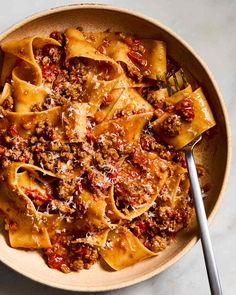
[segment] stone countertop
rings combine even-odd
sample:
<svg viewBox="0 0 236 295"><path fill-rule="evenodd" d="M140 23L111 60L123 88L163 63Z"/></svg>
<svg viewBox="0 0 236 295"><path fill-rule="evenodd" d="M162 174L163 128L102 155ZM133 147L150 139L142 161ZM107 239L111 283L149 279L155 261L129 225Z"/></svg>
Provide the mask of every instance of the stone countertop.
<svg viewBox="0 0 236 295"><path fill-rule="evenodd" d="M183 0L107 0L93 2L104 3L124 7L135 10L152 17L167 25L187 41L200 55L209 67L217 81L225 101L231 121L231 126L236 125L236 60L235 56L236 50L236 0L193 0L189 1ZM174 265L159 275L140 284L119 290L108 292L102 292L106 295L139 295L143 294L148 295L152 294L161 295L189 295L210 294L204 262L200 242L192 250ZM236 294L236 251L232 250L236 242L236 203L235 199L236 191L236 160L233 153L231 173L223 202L214 220L211 225L210 229L224 294L227 295ZM2 32L15 23L34 13L48 8L76 2L77 1L49 0L1 0L0 31ZM65 295L71 292L51 288L29 280L0 263L0 295ZM236 143L236 129L232 128L233 148ZM78 1L82 4L91 1Z"/></svg>

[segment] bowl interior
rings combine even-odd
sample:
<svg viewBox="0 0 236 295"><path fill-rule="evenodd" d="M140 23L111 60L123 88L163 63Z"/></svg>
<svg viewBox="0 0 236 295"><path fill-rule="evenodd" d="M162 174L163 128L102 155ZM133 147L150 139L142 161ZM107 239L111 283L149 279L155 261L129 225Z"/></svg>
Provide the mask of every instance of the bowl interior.
<svg viewBox="0 0 236 295"><path fill-rule="evenodd" d="M11 29L0 37L0 40L18 39L33 35L47 35L54 30L63 30L69 27L81 27L86 31L103 31L107 29L136 34L141 37L159 39L167 42L169 55L175 59L182 66L188 69L199 82L203 89L213 111L217 124L214 136L206 141L196 150L197 162L206 167L207 173L205 181L210 183L210 189L205 200L205 204L208 216L210 220L218 206L228 164L228 138L227 123L219 93L207 70L187 45L167 29L150 20L126 11L105 6L95 5L78 5L59 8L36 15L24 21ZM4 235L0 234L0 259L11 267L25 275L40 282L56 287L72 290L90 291L115 289L141 281L160 272L176 261L180 257L196 242L196 224L194 220L192 225L177 236L175 242L158 256L142 262L118 272L108 271L98 264L94 266L88 271L84 270L79 273L64 274L47 267L39 253L35 252L13 249L7 245Z"/></svg>

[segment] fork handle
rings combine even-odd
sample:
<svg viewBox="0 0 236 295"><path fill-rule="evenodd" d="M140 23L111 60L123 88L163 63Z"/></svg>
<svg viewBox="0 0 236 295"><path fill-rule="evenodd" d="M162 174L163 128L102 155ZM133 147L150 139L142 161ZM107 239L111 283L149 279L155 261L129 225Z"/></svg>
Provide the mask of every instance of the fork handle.
<svg viewBox="0 0 236 295"><path fill-rule="evenodd" d="M194 200L196 213L201 237L201 241L203 250L208 277L210 287L212 295L223 295L222 290L218 273L215 259L209 232L208 224L202 196L198 178L196 167L194 160L193 153L192 149L188 149L185 153L188 171L190 180L191 188L192 195Z"/></svg>

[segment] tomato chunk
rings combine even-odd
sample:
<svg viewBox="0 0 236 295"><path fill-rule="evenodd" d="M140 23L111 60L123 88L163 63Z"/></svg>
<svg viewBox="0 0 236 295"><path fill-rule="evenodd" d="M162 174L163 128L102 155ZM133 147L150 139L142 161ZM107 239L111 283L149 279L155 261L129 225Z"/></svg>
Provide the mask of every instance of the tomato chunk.
<svg viewBox="0 0 236 295"><path fill-rule="evenodd" d="M52 195L46 192L45 194L42 194L39 190L35 189L33 189L22 187L22 189L27 196L32 200L35 205L40 206L49 202L52 200Z"/></svg>
<svg viewBox="0 0 236 295"><path fill-rule="evenodd" d="M135 223L135 224L139 229L141 234L143 234L147 231L148 227L145 221L139 220L138 219Z"/></svg>
<svg viewBox="0 0 236 295"><path fill-rule="evenodd" d="M60 270L63 263L64 265L65 263L64 257L60 256L56 253L52 252L52 253L48 255L48 264L50 268L51 266L51 268Z"/></svg>
<svg viewBox="0 0 236 295"><path fill-rule="evenodd" d="M132 50L131 51L127 53L128 57L130 58L133 63L134 63L139 67L144 70L145 69L146 69L148 64L147 60L144 55L140 52Z"/></svg>

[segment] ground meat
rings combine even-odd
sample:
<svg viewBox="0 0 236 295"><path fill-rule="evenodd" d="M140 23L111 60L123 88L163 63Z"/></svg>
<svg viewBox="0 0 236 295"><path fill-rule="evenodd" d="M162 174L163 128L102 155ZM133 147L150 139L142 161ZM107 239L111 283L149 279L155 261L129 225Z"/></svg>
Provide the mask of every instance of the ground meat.
<svg viewBox="0 0 236 295"><path fill-rule="evenodd" d="M134 234L136 236L142 241L145 246L146 247L152 251L157 252L161 251L161 250L165 249L168 244L168 239L167 237L163 237L163 233L159 229L157 217L154 212L150 211L142 216L137 218L133 220L129 226L130 229Z"/></svg>
<svg viewBox="0 0 236 295"><path fill-rule="evenodd" d="M43 152L44 146L44 145L36 144L37 149L34 149L37 150L39 150L41 146L41 149L39 153L35 153L34 155L34 159L37 164L42 168L53 172L55 173L58 169L59 170L60 161L57 156L57 155L49 151ZM36 146L32 147L32 150L34 150L33 147L34 148Z"/></svg>
<svg viewBox="0 0 236 295"><path fill-rule="evenodd" d="M160 108L162 108L164 103L163 99L160 99L155 90L151 90L153 91L147 91L147 94L144 94L146 99L155 109Z"/></svg>
<svg viewBox="0 0 236 295"><path fill-rule="evenodd" d="M161 127L162 132L167 136L172 137L174 137L178 135L180 131L181 127L181 123L180 116L179 116L175 114L169 116L162 122Z"/></svg>
<svg viewBox="0 0 236 295"><path fill-rule="evenodd" d="M7 149L4 153L1 158L1 161L7 161L20 162L24 163L33 164L33 159L32 155L29 151L28 149L20 150L16 147L14 147L10 149Z"/></svg>
<svg viewBox="0 0 236 295"><path fill-rule="evenodd" d="M119 118L131 116L137 114L141 114L147 112L147 110L143 108L141 108L137 110L133 110L132 107L133 109L132 104L129 109L129 106L124 109L119 110L115 111L115 113L113 115L112 119L117 119Z"/></svg>
<svg viewBox="0 0 236 295"><path fill-rule="evenodd" d="M166 113L167 112L168 113L172 113L175 108L175 106L173 104L166 101L163 103L163 105L162 110Z"/></svg>
<svg viewBox="0 0 236 295"><path fill-rule="evenodd" d="M129 155L135 148L135 141L131 144L126 142L125 133L125 131L123 127L118 124L114 123L112 126L113 131L112 132L108 131L103 134L102 134L96 138L95 143L96 146L102 154L106 157L111 157L117 154L120 156Z"/></svg>
<svg viewBox="0 0 236 295"><path fill-rule="evenodd" d="M58 196L60 199L64 200L68 200L74 195L76 182L75 180L61 179L63 180L60 180L57 188Z"/></svg>
<svg viewBox="0 0 236 295"><path fill-rule="evenodd" d="M51 33L50 36L52 38L56 40L61 43L62 46L65 46L65 36L63 32L61 32L55 31Z"/></svg>
<svg viewBox="0 0 236 295"><path fill-rule="evenodd" d="M70 266L73 270L77 271L84 268L84 269L88 269L97 261L98 257L98 253L96 249L91 246L84 244L80 245L82 244L76 245L75 243L74 249L75 247L75 251L73 248L75 254L75 258L76 258L71 264L70 262ZM82 265L83 262L83 267Z"/></svg>
<svg viewBox="0 0 236 295"><path fill-rule="evenodd" d="M192 99L190 97L182 99L179 103L176 104L175 109L177 112L181 117L184 121L190 122L194 119L195 115L193 103Z"/></svg>
<svg viewBox="0 0 236 295"><path fill-rule="evenodd" d="M152 251L158 252L164 249L168 245L170 240L173 238L174 234L183 228L187 226L190 221L192 213L193 207L192 200L185 196L180 196L173 207L168 194L165 185L156 200L156 201L150 209L141 216L136 218L127 224L126 225L144 244L148 248Z"/></svg>
<svg viewBox="0 0 236 295"><path fill-rule="evenodd" d="M111 185L111 183L108 178L105 177L107 176L95 169L90 169L88 172L87 176L88 180L89 187L96 192L98 190L102 190L100 191L106 192L107 190Z"/></svg>
<svg viewBox="0 0 236 295"><path fill-rule="evenodd" d="M65 62L65 55L63 49L65 45L63 40L65 35L60 35L57 31L52 35L61 41L63 46L59 47L54 45L47 45L42 48L34 50L34 55L37 62L42 70L43 81L47 88L51 90L48 96L42 104L38 105L34 105L31 109L31 111L40 111L48 109L55 106L60 106L64 104L69 101L77 100L83 101L82 93L86 90L83 88L85 81L85 76L88 72L88 66L83 63L79 58L75 58L71 60L67 65Z"/></svg>
<svg viewBox="0 0 236 295"><path fill-rule="evenodd" d="M69 204L68 203L68 202L63 201L55 199L56 200L52 200L49 205L49 209L53 210L53 208L56 208L57 211L62 213L71 214L75 212L75 208L71 208ZM71 202L72 204L72 201Z"/></svg>
<svg viewBox="0 0 236 295"><path fill-rule="evenodd" d="M186 160L185 157L184 152L179 151L178 153L176 150L173 160L178 163L178 164L184 168L187 168Z"/></svg>
<svg viewBox="0 0 236 295"><path fill-rule="evenodd" d="M77 169L81 171L85 171L90 165L94 151L88 142L75 144L73 143L62 143L58 140L58 136L57 129L51 126L46 122L40 122L36 127L33 135L29 138L28 143L28 148L32 155L35 164L41 167L41 168L49 170L61 176L65 176L69 178L73 177L73 169Z"/></svg>
<svg viewBox="0 0 236 295"><path fill-rule="evenodd" d="M155 235L150 239L146 239L144 243L145 246L152 251L157 253L163 250L168 246L169 242L166 238L161 236Z"/></svg>
<svg viewBox="0 0 236 295"><path fill-rule="evenodd" d="M128 141L126 137L126 128L117 123L112 123L111 128L96 138L92 129L104 120L104 108L112 104L115 98L111 93L104 94L101 106L93 118L89 113L87 120L86 138L84 142L74 143L68 135L67 142L62 142L58 134L58 130L47 121L38 123L34 129L30 129L28 123L16 124L5 123L8 112L14 110L14 104L11 96L5 99L0 109L0 134L0 167L6 168L14 162L29 163L52 172L56 177L46 176L39 172L39 177L47 182L47 187L42 190L21 187L24 193L30 198L38 212L48 213L52 215L59 216L63 229L50 234L52 247L43 251L49 266L66 273L88 268L98 260L98 249L88 244L74 242L79 238L84 238L89 235L92 227L88 224L80 226L88 216L90 208L88 203L84 198L83 191L90 192L95 200L107 200L111 186L114 186L114 197L117 208L126 214L131 212L149 202L152 197L157 195L158 168L167 172L167 166L160 164L157 169L151 169L153 161L145 155L145 151L155 153L161 158L175 165L186 167L184 155L164 143L153 130L151 120L144 129L140 138L132 142ZM99 86L99 80L110 81L114 76L114 69L110 63L79 57L71 58L68 62L65 58L65 50L66 42L64 34L56 31L49 36L60 42L62 46L48 45L34 50L34 57L42 71L43 85L48 93L44 101L31 107L31 111L40 112L54 107L67 105L74 101L81 102L89 102L91 88L94 82L94 89ZM168 189L165 185L157 197L156 201L146 213L130 221L120 221L135 234L146 247L153 251L158 251L166 247L173 234L188 224L191 214L192 205L189 196L182 196L184 185L182 180L178 189L178 202L172 206ZM139 39L122 34L118 34L120 41L125 43L129 49L127 56L133 65L130 70L123 64L124 69L134 81L139 81L151 86L137 89L142 96L155 107L154 115L159 118L167 112L171 115L161 124L162 131L168 136L177 136L181 127L181 120L189 122L193 119L192 104L187 98L175 106L156 96L156 90L166 87L165 82L148 80L149 69L146 56L146 49ZM133 106L128 106L124 109L117 110L112 119L116 119L146 112L143 108L133 112ZM105 53L111 42L105 38L97 53ZM28 132L27 139L20 135L22 130ZM93 42L95 37L91 35L89 39ZM90 86L90 75L94 76ZM8 225L14 230L14 223ZM168 64L169 70L174 68ZM0 181L4 181L4 177L0 177ZM172 115L176 110L177 114Z"/></svg>
<svg viewBox="0 0 236 295"><path fill-rule="evenodd" d="M0 166L6 168L10 165L11 162L20 162L33 164L33 156L30 151L29 145L28 144L28 140L27 140L23 138L18 134L18 130L16 125L10 125L5 131L1 129L0 140L0 144L1 142L0 149Z"/></svg>
<svg viewBox="0 0 236 295"><path fill-rule="evenodd" d="M42 64L48 64L49 62L53 63L58 63L62 61L63 54L63 50L59 47L55 45L47 45L43 47L42 52L43 56L44 56L42 60Z"/></svg>
<svg viewBox="0 0 236 295"><path fill-rule="evenodd" d="M72 233L65 231L54 235L51 239L52 247L44 250L44 254L47 261L49 267L60 270L67 273L71 271L78 271L82 269L88 269L97 261L98 257L98 252L95 248L88 244L78 243L70 243L80 236L76 233Z"/></svg>
<svg viewBox="0 0 236 295"><path fill-rule="evenodd" d="M158 152L159 151L166 147L164 146L162 141L156 136L158 135L143 132L141 135L140 142L142 149L146 150L147 151L154 151Z"/></svg>
<svg viewBox="0 0 236 295"><path fill-rule="evenodd" d="M118 167L119 171L114 189L114 193L116 204L118 208L126 213L127 210L134 209L131 207L136 207L148 201L152 195L156 193L157 186L154 180L155 176L151 173L149 173L148 168L141 165L134 165L129 162L125 162ZM137 164L137 156L135 161Z"/></svg>

